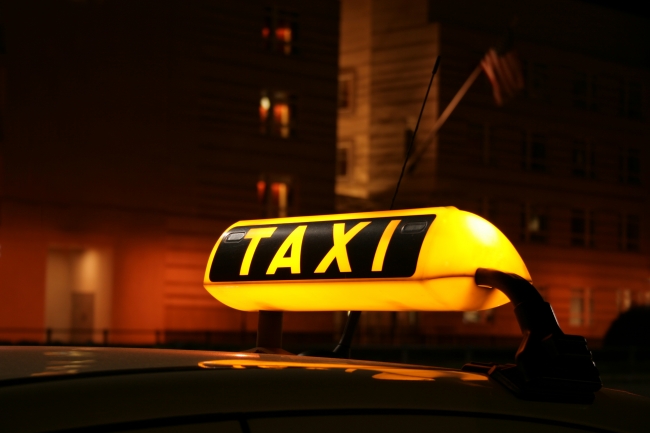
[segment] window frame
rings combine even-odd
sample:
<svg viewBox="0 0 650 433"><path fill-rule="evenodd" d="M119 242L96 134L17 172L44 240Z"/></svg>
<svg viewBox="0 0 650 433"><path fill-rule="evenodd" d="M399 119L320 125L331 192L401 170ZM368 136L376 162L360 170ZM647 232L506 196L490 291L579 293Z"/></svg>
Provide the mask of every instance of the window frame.
<svg viewBox="0 0 650 433"><path fill-rule="evenodd" d="M300 51L299 46L299 27L300 15L294 10L282 7L274 6L266 6L263 13L262 40L262 47L264 51L287 57L298 55ZM290 40L280 41L278 34L278 29L289 29Z"/></svg>

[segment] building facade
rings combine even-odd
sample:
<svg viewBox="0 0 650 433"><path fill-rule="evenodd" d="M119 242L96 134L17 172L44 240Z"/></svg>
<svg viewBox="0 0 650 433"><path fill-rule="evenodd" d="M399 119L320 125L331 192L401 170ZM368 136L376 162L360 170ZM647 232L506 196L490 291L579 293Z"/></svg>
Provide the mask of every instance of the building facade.
<svg viewBox="0 0 650 433"><path fill-rule="evenodd" d="M423 153L413 172L405 176L395 207L453 206L482 215L502 230L520 251L537 287L552 305L563 330L600 340L617 315L635 305L650 305L649 178L647 172L650 161L648 110L649 65L648 20L577 1L529 2L502 1L490 3L466 0L452 3L435 1L343 0L342 5L336 202L339 211L388 209L437 54L443 56L440 70L434 81L415 142L415 155ZM509 305L485 312L404 314L370 313L364 315L366 334L399 335L407 341L438 341L446 336L514 336L520 333ZM521 61L525 84L523 92L500 108L495 105L489 80L482 73L442 128L434 134L432 125L490 48L502 44L504 33L515 17L515 47Z"/></svg>
<svg viewBox="0 0 650 433"><path fill-rule="evenodd" d="M209 253L219 235L234 221L269 216L332 213L334 206L334 184L339 4L328 1L229 2L157 0L133 2L56 0L58 1L0 1L0 293L0 341L16 341L150 343L202 331L237 333L255 330L255 314L239 313L216 302L201 286ZM332 332L332 314L305 321L307 330ZM286 326L291 331L302 316L288 316Z"/></svg>

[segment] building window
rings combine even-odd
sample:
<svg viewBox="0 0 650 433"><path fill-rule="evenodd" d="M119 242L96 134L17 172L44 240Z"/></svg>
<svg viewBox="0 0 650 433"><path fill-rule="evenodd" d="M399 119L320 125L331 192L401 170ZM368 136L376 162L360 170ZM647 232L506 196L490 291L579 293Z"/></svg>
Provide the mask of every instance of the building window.
<svg viewBox="0 0 650 433"><path fill-rule="evenodd" d="M594 236L593 229L593 218L591 213L584 210L576 210L574 209L571 214L571 246L593 247L593 240Z"/></svg>
<svg viewBox="0 0 650 433"><path fill-rule="evenodd" d="M621 79L619 82L619 114L621 117L625 117L636 120L641 120L643 117L643 108L642 104L643 96L643 87L640 81L626 81Z"/></svg>
<svg viewBox="0 0 650 433"><path fill-rule="evenodd" d="M640 153L639 149L623 148L619 156L619 181L630 184L641 184L641 170Z"/></svg>
<svg viewBox="0 0 650 433"><path fill-rule="evenodd" d="M6 114L5 110L6 106L6 90L7 72L5 64L6 64L3 58L6 53L6 50L4 34L4 28L0 25L0 143L4 140L3 120Z"/></svg>
<svg viewBox="0 0 650 433"><path fill-rule="evenodd" d="M572 151L571 172L574 177L589 178L594 178L595 176L594 172L595 160L594 153L590 143L582 140L574 140Z"/></svg>
<svg viewBox="0 0 650 433"><path fill-rule="evenodd" d="M257 183L257 190L258 200L263 208L263 216L269 218L289 216L292 203L292 195L291 182L289 178L285 176L263 176Z"/></svg>
<svg viewBox="0 0 650 433"><path fill-rule="evenodd" d="M5 41L4 30L3 26L0 26L0 55L2 55L6 54L6 48Z"/></svg>
<svg viewBox="0 0 650 433"><path fill-rule="evenodd" d="M340 140L337 144L336 174L337 178L342 179L351 177L352 173L353 151L353 144L352 140Z"/></svg>
<svg viewBox="0 0 650 433"><path fill-rule="evenodd" d="M470 324L490 324L494 322L494 312L492 308L488 310L476 311L469 311L463 312L463 323Z"/></svg>
<svg viewBox="0 0 650 433"><path fill-rule="evenodd" d="M627 117L631 119L641 120L643 118L642 107L642 86L641 82L631 81L628 85L627 110Z"/></svg>
<svg viewBox="0 0 650 433"><path fill-rule="evenodd" d="M493 222L496 220L497 212L497 202L493 199L488 198L490 197L482 197L478 206L478 212L482 217L491 222Z"/></svg>
<svg viewBox="0 0 650 433"><path fill-rule="evenodd" d="M633 302L632 301L632 291L629 289L619 289L617 292L617 308L620 314L627 311L632 307Z"/></svg>
<svg viewBox="0 0 650 433"><path fill-rule="evenodd" d="M573 83L573 103L574 107L585 110L598 111L597 96L597 79L595 75L591 75L584 73L577 73L574 78Z"/></svg>
<svg viewBox="0 0 650 433"><path fill-rule="evenodd" d="M6 68L0 64L0 143L4 141L4 119L6 115L6 87L7 77ZM0 158L1 160L1 153Z"/></svg>
<svg viewBox="0 0 650 433"><path fill-rule="evenodd" d="M339 74L338 89L338 111L344 113L353 111L354 103L355 76L352 71L347 71Z"/></svg>
<svg viewBox="0 0 650 433"><path fill-rule="evenodd" d="M634 252L639 251L640 245L640 218L636 215L624 215L620 217L619 226L619 248L624 251L632 251Z"/></svg>
<svg viewBox="0 0 650 433"><path fill-rule="evenodd" d="M644 293L643 291L642 297L640 301L641 304L647 307L649 307L650 305L650 291L645 291Z"/></svg>
<svg viewBox="0 0 650 433"><path fill-rule="evenodd" d="M591 318L593 314L593 304L590 290L586 289L572 289L571 293L569 311L569 322L570 326L587 326L591 325Z"/></svg>
<svg viewBox="0 0 650 433"><path fill-rule="evenodd" d="M296 41L298 37L298 15L297 13L273 7L266 7L264 22L262 30L263 49L287 55L297 54Z"/></svg>
<svg viewBox="0 0 650 433"><path fill-rule="evenodd" d="M532 99L543 100L548 99L548 75L547 66L540 63L522 62L523 72L525 78L525 93L528 98Z"/></svg>
<svg viewBox="0 0 650 433"><path fill-rule="evenodd" d="M548 243L548 215L544 209L535 206L525 205L522 214L522 240L526 242L535 243Z"/></svg>
<svg viewBox="0 0 650 433"><path fill-rule="evenodd" d="M491 161L491 153L492 129L488 123L469 123L467 130L467 141L470 147L472 153L473 153L479 157L483 165L490 165Z"/></svg>
<svg viewBox="0 0 650 433"><path fill-rule="evenodd" d="M523 168L526 170L542 172L547 170L547 154L546 135L535 133L531 134L526 132L523 137L522 149L523 163Z"/></svg>
<svg viewBox="0 0 650 433"><path fill-rule="evenodd" d="M271 92L263 91L259 103L260 129L262 134L270 135L284 138L288 138L293 135L293 123L295 115L295 98L289 95L285 92Z"/></svg>

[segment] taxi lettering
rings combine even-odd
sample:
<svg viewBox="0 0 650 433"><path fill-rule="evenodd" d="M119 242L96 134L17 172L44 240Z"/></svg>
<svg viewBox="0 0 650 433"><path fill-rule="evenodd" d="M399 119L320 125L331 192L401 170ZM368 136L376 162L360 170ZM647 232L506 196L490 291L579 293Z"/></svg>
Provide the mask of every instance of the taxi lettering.
<svg viewBox="0 0 650 433"><path fill-rule="evenodd" d="M300 258L303 239L307 226L305 225L301 225L296 228L285 240L276 253L270 264L266 274L275 274L278 268L282 268L286 267L290 268L292 274L299 274L301 269L300 266ZM289 257L284 257L289 249L291 249L291 253Z"/></svg>
<svg viewBox="0 0 650 433"><path fill-rule="evenodd" d="M421 245L435 215L420 215L395 218L376 218L368 220L318 221L302 223L287 223L264 226L239 227L225 234L216 251L210 272L210 281L255 281L276 280L407 277L414 273Z"/></svg>
<svg viewBox="0 0 650 433"><path fill-rule="evenodd" d="M346 233L345 232L345 223L338 223L333 225L333 240L334 244L330 250L320 263L314 272L317 273L324 273L333 261L336 259L338 267L340 272L351 272L346 246L349 241L364 228L370 224L370 222L360 222Z"/></svg>

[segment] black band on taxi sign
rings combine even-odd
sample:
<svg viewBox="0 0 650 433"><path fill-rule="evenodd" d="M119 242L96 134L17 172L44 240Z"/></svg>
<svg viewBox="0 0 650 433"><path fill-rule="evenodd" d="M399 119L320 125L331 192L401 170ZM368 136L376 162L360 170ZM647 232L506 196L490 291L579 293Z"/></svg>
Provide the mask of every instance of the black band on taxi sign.
<svg viewBox="0 0 650 433"><path fill-rule="evenodd" d="M435 214L424 215L300 223L286 223L270 225L240 226L225 234L215 254L209 274L210 282L349 279L362 278L403 278L412 276L415 271L423 241L435 218Z"/></svg>

